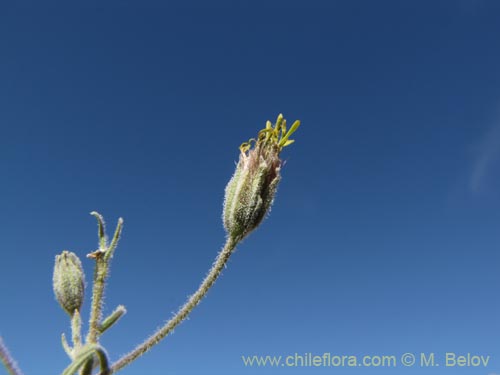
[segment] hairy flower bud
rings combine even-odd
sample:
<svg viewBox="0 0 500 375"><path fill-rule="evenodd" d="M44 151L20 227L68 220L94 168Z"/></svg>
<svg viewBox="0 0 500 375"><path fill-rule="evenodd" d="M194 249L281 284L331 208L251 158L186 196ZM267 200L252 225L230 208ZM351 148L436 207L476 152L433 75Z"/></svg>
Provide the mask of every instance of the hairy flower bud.
<svg viewBox="0 0 500 375"><path fill-rule="evenodd" d="M63 309L72 316L75 310L80 310L84 299L84 292L85 278L81 262L77 255L69 251L63 251L61 254L56 256L53 277L53 288L57 300Z"/></svg>
<svg viewBox="0 0 500 375"><path fill-rule="evenodd" d="M286 130L286 121L280 113L274 128L269 120L266 124L266 128L260 131L257 140L253 139L240 146L240 157L234 174L226 187L223 211L223 224L229 236L236 240L241 240L259 225L269 211L274 199L281 176L280 171L282 162L279 156L282 148L292 143L289 137L300 125L300 121L295 121L289 131Z"/></svg>

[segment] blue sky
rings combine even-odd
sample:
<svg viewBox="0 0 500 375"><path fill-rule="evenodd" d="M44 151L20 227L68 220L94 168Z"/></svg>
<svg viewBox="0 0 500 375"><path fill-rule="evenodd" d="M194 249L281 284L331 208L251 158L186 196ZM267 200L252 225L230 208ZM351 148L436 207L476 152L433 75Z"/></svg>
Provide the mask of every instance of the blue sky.
<svg viewBox="0 0 500 375"><path fill-rule="evenodd" d="M339 1L306 3L214 2L210 4L109 3L105 4L0 5L0 225L1 231L0 332L26 374L58 374L69 362L60 345L60 333L68 331L67 317L54 300L51 283L54 256L67 248L82 257L90 288L93 263L84 256L97 247L96 222L88 213L95 209L104 215L111 230L120 216L125 220L124 233L113 264L106 296L106 312L123 303L129 312L102 340L112 361L135 346L171 316L200 283L224 241L221 213L224 187L233 172L239 146L281 112L289 121L302 120L293 145L282 152L286 163L272 215L237 249L222 277L202 303L174 334L121 373L125 375L258 374L500 374L500 22L500 6L496 1L456 1ZM356 355L400 355L404 353L472 353L491 357L487 368L267 368L244 367L241 355L287 355L297 353ZM83 314L86 318L90 302L86 298Z"/></svg>

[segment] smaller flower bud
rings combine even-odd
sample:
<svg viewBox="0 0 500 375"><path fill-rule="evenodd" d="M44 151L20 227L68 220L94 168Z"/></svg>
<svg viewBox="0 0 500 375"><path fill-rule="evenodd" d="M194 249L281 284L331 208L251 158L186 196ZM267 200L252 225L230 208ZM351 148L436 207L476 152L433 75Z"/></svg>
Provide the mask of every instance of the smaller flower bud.
<svg viewBox="0 0 500 375"><path fill-rule="evenodd" d="M224 226L229 236L238 241L246 236L258 226L269 211L274 199L281 176L280 173L282 162L279 155L283 147L294 142L288 138L300 125L300 121L295 121L289 131L286 130L286 121L280 113L274 127L269 120L266 124L266 128L260 131L257 140L252 139L240 146L240 158L233 176L226 187L223 212L223 220Z"/></svg>
<svg viewBox="0 0 500 375"><path fill-rule="evenodd" d="M61 254L56 256L53 277L53 287L56 298L60 305L68 314L72 316L75 310L80 311L83 302L84 296L85 278L81 262L77 255L69 251L63 251Z"/></svg>

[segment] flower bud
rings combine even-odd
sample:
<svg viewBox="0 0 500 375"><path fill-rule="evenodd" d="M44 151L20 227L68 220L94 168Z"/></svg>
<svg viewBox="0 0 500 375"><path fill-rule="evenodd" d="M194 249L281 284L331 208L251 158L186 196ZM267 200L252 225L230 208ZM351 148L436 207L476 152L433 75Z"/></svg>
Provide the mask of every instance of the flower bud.
<svg viewBox="0 0 500 375"><path fill-rule="evenodd" d="M252 139L240 146L240 157L234 174L226 187L223 211L223 224L229 236L238 241L242 239L258 226L271 208L281 177L280 173L282 162L279 156L282 148L292 143L289 137L300 125L300 121L295 121L289 131L286 130L286 121L280 113L274 128L269 120L266 124L266 128L260 131L257 140Z"/></svg>
<svg viewBox="0 0 500 375"><path fill-rule="evenodd" d="M57 300L63 309L72 316L75 310L80 311L83 302L84 296L85 277L80 259L73 252L67 251L63 251L61 254L56 256L53 277L53 288Z"/></svg>

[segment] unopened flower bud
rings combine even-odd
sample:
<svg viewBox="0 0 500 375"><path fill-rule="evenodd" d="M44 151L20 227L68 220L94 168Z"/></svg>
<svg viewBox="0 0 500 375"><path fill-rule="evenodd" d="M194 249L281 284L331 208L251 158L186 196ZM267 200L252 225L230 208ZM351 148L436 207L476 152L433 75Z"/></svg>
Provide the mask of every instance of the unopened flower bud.
<svg viewBox="0 0 500 375"><path fill-rule="evenodd" d="M75 310L80 310L83 302L84 296L85 277L80 259L73 252L67 251L63 251L61 254L56 256L53 278L53 288L57 300L63 309L72 316Z"/></svg>
<svg viewBox="0 0 500 375"><path fill-rule="evenodd" d="M238 241L242 239L258 226L269 211L274 199L281 176L280 171L282 163L279 155L283 147L294 142L288 138L301 124L296 120L287 133L286 122L280 113L274 128L269 120L266 124L266 128L260 131L257 140L253 139L240 146L240 157L234 174L226 187L223 211L223 224L229 236Z"/></svg>

